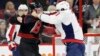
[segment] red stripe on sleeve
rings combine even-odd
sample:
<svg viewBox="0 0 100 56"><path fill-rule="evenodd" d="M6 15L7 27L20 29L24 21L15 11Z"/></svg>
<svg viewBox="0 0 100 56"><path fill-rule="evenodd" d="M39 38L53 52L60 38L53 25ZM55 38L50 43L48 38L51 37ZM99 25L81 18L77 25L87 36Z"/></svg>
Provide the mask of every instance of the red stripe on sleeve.
<svg viewBox="0 0 100 56"><path fill-rule="evenodd" d="M14 40L13 39L13 34L15 29L15 25L12 25L11 30L10 28L9 38L10 36L10 41Z"/></svg>

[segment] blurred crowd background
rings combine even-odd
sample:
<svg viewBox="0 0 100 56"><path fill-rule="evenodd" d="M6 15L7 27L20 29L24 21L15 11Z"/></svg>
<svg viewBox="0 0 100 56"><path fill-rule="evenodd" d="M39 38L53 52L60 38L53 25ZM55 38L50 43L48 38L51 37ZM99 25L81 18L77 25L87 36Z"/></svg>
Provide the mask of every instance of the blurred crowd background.
<svg viewBox="0 0 100 56"><path fill-rule="evenodd" d="M83 32L86 33L100 33L100 0L83 0Z"/></svg>

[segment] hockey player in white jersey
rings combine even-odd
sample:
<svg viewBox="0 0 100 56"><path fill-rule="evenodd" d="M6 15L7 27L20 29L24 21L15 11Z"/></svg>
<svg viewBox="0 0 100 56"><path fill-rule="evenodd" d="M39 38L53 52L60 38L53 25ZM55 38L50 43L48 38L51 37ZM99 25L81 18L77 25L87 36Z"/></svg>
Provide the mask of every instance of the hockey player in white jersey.
<svg viewBox="0 0 100 56"><path fill-rule="evenodd" d="M56 5L57 13L53 14L54 15L49 15L42 13L37 14L34 10L32 14L32 15L36 17L37 17L44 22L52 24L54 24L57 30L60 32L62 41L66 46L66 50L67 54L66 56L84 56L85 48L85 46L83 40L83 33L81 28L77 20L75 15L70 8L69 3L67 1L63 1L61 2Z"/></svg>

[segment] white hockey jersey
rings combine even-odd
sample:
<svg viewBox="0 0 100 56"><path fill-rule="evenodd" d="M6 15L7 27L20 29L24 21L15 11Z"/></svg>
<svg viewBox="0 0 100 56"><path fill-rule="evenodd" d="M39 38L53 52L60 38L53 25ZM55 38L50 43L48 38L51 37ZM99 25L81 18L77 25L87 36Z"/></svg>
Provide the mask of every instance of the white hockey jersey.
<svg viewBox="0 0 100 56"><path fill-rule="evenodd" d="M54 24L59 32L60 32L61 36L61 39L72 39L83 40L83 33L81 28L77 20L77 18L76 18L74 13L70 10L66 10L64 11L60 11L53 15L49 15L43 14L39 15L40 20L41 20L47 23Z"/></svg>

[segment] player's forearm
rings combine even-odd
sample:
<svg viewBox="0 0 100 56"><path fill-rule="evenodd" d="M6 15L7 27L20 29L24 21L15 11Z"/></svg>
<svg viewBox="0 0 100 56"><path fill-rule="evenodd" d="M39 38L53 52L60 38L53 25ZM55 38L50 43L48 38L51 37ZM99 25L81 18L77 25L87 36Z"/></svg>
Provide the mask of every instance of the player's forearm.
<svg viewBox="0 0 100 56"><path fill-rule="evenodd" d="M60 22L59 21L55 15L53 15L41 14L41 16L40 14L38 18L44 22L52 24L56 24Z"/></svg>
<svg viewBox="0 0 100 56"><path fill-rule="evenodd" d="M10 24L8 29L6 33L7 41L12 41L14 36L15 30L15 25Z"/></svg>

